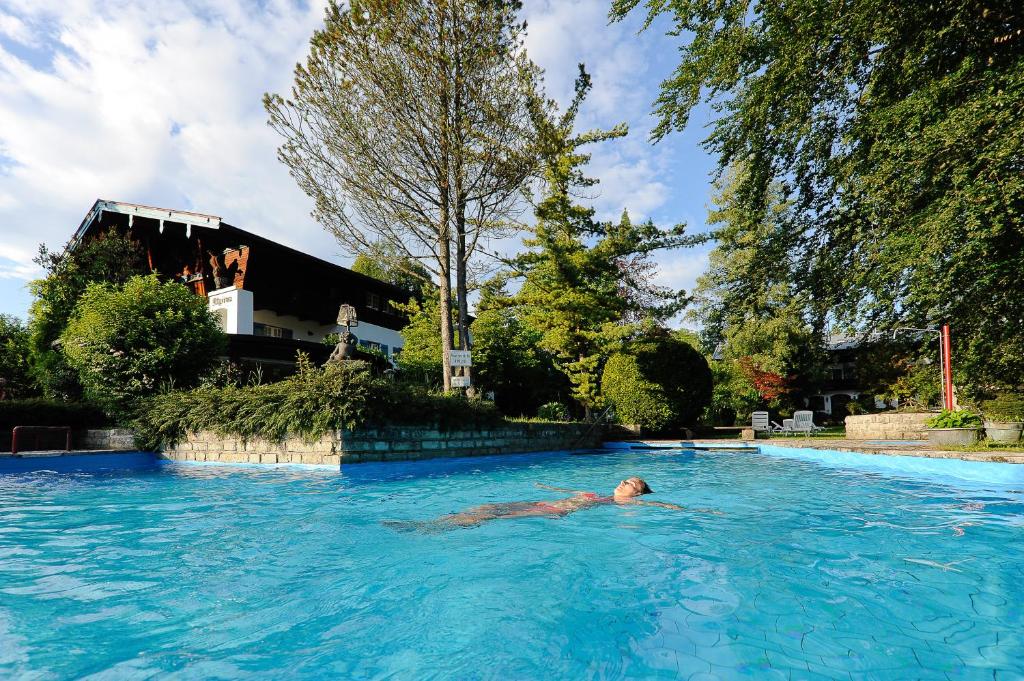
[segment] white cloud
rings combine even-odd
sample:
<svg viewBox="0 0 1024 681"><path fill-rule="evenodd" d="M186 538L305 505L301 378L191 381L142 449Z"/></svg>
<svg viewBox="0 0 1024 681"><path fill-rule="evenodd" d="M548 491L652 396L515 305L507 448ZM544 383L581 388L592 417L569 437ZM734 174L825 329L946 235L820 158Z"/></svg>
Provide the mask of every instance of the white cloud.
<svg viewBox="0 0 1024 681"><path fill-rule="evenodd" d="M195 210L220 215L228 222L310 252L343 258L332 238L309 218L311 204L276 158L277 137L267 126L261 100L264 91L287 92L294 64L306 54L309 37L322 20L324 0L179 0L4 0L0 16L0 260L0 278L28 278L38 273L31 261L40 240L55 248L64 244L96 197ZM668 44L656 31L636 37L637 22L607 25L608 0L526 0L524 14L529 23L528 51L545 70L549 92L563 103L571 97L577 62L586 62L595 86L580 116L580 128L629 123L630 137L594 146L590 173L600 179L594 202L602 219L615 219L624 207L637 219L671 213L673 179L669 145L653 147L645 140L652 123L649 108L663 73L650 72Z"/></svg>

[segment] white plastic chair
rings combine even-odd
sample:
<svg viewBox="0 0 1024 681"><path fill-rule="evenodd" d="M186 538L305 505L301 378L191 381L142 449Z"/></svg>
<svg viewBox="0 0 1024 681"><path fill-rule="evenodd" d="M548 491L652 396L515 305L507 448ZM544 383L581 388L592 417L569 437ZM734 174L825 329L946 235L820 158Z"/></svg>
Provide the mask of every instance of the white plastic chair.
<svg viewBox="0 0 1024 681"><path fill-rule="evenodd" d="M751 414L752 422L752 428L755 432L760 431L772 432L770 421L769 413L765 411L758 411Z"/></svg>
<svg viewBox="0 0 1024 681"><path fill-rule="evenodd" d="M813 423L813 411L795 411L794 415L792 428L794 433L802 433L808 435L825 429Z"/></svg>

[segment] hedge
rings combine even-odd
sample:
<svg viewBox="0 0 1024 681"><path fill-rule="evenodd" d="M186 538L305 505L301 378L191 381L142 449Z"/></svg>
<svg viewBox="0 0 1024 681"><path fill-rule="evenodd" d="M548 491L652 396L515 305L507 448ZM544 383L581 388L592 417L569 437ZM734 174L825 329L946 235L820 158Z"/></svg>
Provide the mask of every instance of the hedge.
<svg viewBox="0 0 1024 681"><path fill-rule="evenodd" d="M491 425L503 421L492 403L468 399L460 395L439 395L421 387L395 383L386 378L374 376L366 362L350 361L314 367L301 355L296 375L279 382L252 386L203 387L188 391L175 391L156 395L148 399L136 424L140 446L149 449L178 442L191 432L212 431L221 435L278 441L290 435L311 441L336 430L388 424L433 426L443 430L462 427Z"/></svg>

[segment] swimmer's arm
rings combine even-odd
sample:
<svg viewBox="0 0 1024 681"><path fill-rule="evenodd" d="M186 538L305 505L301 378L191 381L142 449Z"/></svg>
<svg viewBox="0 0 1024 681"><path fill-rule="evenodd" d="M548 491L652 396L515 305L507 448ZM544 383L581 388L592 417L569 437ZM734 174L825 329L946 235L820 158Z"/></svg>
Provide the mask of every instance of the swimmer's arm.
<svg viewBox="0 0 1024 681"><path fill-rule="evenodd" d="M664 508L672 510L687 510L686 508L678 505L662 502L631 500L629 503L637 505L650 506Z"/></svg>
<svg viewBox="0 0 1024 681"><path fill-rule="evenodd" d="M640 505L658 507L673 510L688 510L696 512L707 513L718 515L722 515L722 512L711 509L691 509L671 503L649 501L635 500L631 500L629 503Z"/></svg>

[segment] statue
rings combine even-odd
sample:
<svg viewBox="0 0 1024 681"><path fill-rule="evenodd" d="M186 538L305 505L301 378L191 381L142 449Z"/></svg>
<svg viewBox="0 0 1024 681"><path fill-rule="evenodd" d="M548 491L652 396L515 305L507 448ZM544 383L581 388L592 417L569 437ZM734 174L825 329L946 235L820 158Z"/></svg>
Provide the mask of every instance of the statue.
<svg viewBox="0 0 1024 681"><path fill-rule="evenodd" d="M342 304L339 309L337 323L345 326L345 331L339 334L339 340L327 362L332 363L353 359L358 342L357 337L351 333L350 328L358 325L357 315L354 306L347 304Z"/></svg>
<svg viewBox="0 0 1024 681"><path fill-rule="evenodd" d="M221 289L230 286L233 282L233 277L221 266L219 257L207 250L209 257L209 262L211 266L212 276L216 289Z"/></svg>

